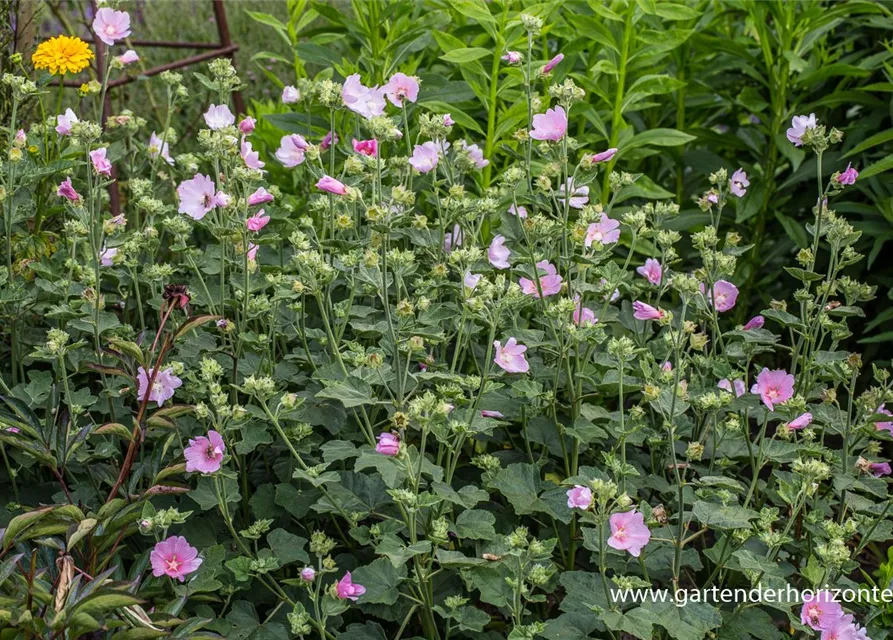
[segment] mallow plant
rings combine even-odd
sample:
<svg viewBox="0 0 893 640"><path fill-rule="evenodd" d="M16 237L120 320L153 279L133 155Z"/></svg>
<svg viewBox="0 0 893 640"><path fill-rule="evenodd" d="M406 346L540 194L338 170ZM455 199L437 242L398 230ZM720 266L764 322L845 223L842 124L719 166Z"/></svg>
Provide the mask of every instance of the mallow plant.
<svg viewBox="0 0 893 640"><path fill-rule="evenodd" d="M48 41L3 80L15 96L0 173L6 261L1 273L4 351L0 382L5 527L0 538L0 624L31 637L178 637L366 639L531 638L813 638L845 640L889 637L889 607L872 576L893 533L887 477L893 420L890 373L839 347L873 290L848 276L860 234L834 208L835 198L859 179L850 165L824 179L823 154L844 137L818 114L792 114L789 143L815 154L817 170L810 246L791 256L787 272L803 284L791 298L749 310L746 324L735 324L733 311L750 304L735 284L736 262L751 249L729 221L755 177L718 169L696 203L710 221L688 238L673 229L679 203L649 200L623 165L622 148L584 148L569 134L568 119L585 95L572 79L549 81L562 58L530 59L544 24L531 14L516 14L519 43L501 54L501 74L525 87L527 122L501 142L511 161L484 190L478 176L491 160L451 117L418 106L426 86L400 70L378 86L358 73L328 74L282 91L282 101L320 129L316 137L287 132L270 156L255 149L256 118L229 110L229 94L242 84L228 59L215 60L198 76L209 95L190 96L176 72L158 78L167 96L165 130L149 131L137 111L101 115L108 80L139 53L124 51L129 15L104 5L92 26L113 52L98 84L82 88L80 101L46 87L51 77L81 70L93 54L82 40ZM784 590L791 587L804 595L770 600L695 597L709 589ZM186 143L176 109L190 99L207 102L203 125ZM105 189L115 181L122 209L113 211ZM673 598L628 596L646 589L668 589ZM839 589L862 589L858 602L838 598ZM19 121L22 104L39 119ZM680 244L691 243L693 259L682 258Z"/></svg>

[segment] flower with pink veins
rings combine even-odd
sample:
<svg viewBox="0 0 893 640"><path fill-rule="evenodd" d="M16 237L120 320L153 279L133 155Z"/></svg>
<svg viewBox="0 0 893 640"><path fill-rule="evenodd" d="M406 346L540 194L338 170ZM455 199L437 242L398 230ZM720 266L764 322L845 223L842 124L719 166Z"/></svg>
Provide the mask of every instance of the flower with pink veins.
<svg viewBox="0 0 893 640"><path fill-rule="evenodd" d="M378 441L375 448L376 452L383 455L391 457L398 455L400 450L401 442L398 435L390 432L383 432L376 437Z"/></svg>
<svg viewBox="0 0 893 640"><path fill-rule="evenodd" d="M510 267L509 258L512 252L504 245L506 238L501 235L497 235L493 239L488 249L488 259L491 265L498 269L505 269Z"/></svg>
<svg viewBox="0 0 893 640"><path fill-rule="evenodd" d="M799 430L808 426L812 423L813 417L810 412L806 412L785 424L784 426L792 430Z"/></svg>
<svg viewBox="0 0 893 640"><path fill-rule="evenodd" d="M542 67L540 71L541 75L548 75L564 58L564 54L559 53L550 60L547 64Z"/></svg>
<svg viewBox="0 0 893 640"><path fill-rule="evenodd" d="M749 330L758 329L763 327L765 323L765 319L762 315L757 315L750 319L741 329L746 331Z"/></svg>
<svg viewBox="0 0 893 640"><path fill-rule="evenodd" d="M844 615L841 605L835 600L831 591L821 590L815 593L808 593L804 600L801 610L800 618L802 623L815 630L825 630Z"/></svg>
<svg viewBox="0 0 893 640"><path fill-rule="evenodd" d="M189 545L187 539L181 536L171 536L155 545L150 554L150 560L154 577L165 575L183 582L185 581L185 576L196 571L202 563L202 559L198 557L197 549Z"/></svg>
<svg viewBox="0 0 893 640"><path fill-rule="evenodd" d="M735 306L739 291L735 285L725 280L718 280L713 287L713 293L709 302L715 304L717 311L722 312L730 310Z"/></svg>
<svg viewBox="0 0 893 640"><path fill-rule="evenodd" d="M179 213L183 213L196 220L200 220L220 203L220 199L215 192L216 186L209 176L197 173L192 179L181 182L177 189L179 200Z"/></svg>
<svg viewBox="0 0 893 640"><path fill-rule="evenodd" d="M771 371L767 368L763 368L757 377L756 383L751 387L751 393L760 395L762 402L767 406L769 410L774 410L775 405L784 403L793 396L794 382L794 376L781 369Z"/></svg>
<svg viewBox="0 0 893 640"><path fill-rule="evenodd" d="M439 155L437 146L433 141L428 141L421 145L415 145L412 156L408 160L409 164L422 174L428 173L437 167L439 160Z"/></svg>
<svg viewBox="0 0 893 640"><path fill-rule="evenodd" d="M859 174L857 170L853 168L851 163L848 163L847 167L844 172L839 174L836 179L837 184L842 185L851 185L855 183Z"/></svg>
<svg viewBox="0 0 893 640"><path fill-rule="evenodd" d="M517 206L513 204L509 207L508 211L511 215L519 217L521 219L526 219L528 216L528 212L524 206Z"/></svg>
<svg viewBox="0 0 893 640"><path fill-rule="evenodd" d="M638 267L636 270L641 276L645 277L650 284L656 285L660 285L662 278L662 267L659 261L655 259L648 258L643 266Z"/></svg>
<svg viewBox="0 0 893 640"><path fill-rule="evenodd" d="M579 326L584 325L591 325L597 322L594 312L592 309L582 306L582 302L579 294L574 297L575 307L572 318L573 317L574 324Z"/></svg>
<svg viewBox="0 0 893 640"><path fill-rule="evenodd" d="M566 185L560 185L559 190L559 194L557 198L560 203L564 204L566 192L570 194L569 207L576 209L582 209L589 201L589 186L587 185L576 187L573 178L569 178Z"/></svg>
<svg viewBox="0 0 893 640"><path fill-rule="evenodd" d="M160 155L166 163L172 166L174 165L174 161L169 152L169 147L168 143L157 136L155 131L153 131L150 137L147 149L148 154L150 158L155 159Z"/></svg>
<svg viewBox="0 0 893 640"><path fill-rule="evenodd" d="M803 146L802 137L808 130L816 128L818 124L814 112L807 116L793 116L791 126L786 132L786 138L797 147Z"/></svg>
<svg viewBox="0 0 893 640"><path fill-rule="evenodd" d="M100 263L102 266L109 267L114 265L113 261L118 252L118 248L105 248L100 254Z"/></svg>
<svg viewBox="0 0 893 640"><path fill-rule="evenodd" d="M645 523L643 514L634 509L628 512L613 514L610 518L609 522L612 535L607 540L608 546L618 550L626 550L634 557L639 557L643 548L649 543L651 536L650 530Z"/></svg>
<svg viewBox="0 0 893 640"><path fill-rule="evenodd" d="M248 197L248 204L253 206L270 202L274 199L274 196L264 189L266 188L260 187Z"/></svg>
<svg viewBox="0 0 893 640"><path fill-rule="evenodd" d="M71 135L73 125L79 122L79 120L74 112L71 108L67 108L64 114L56 115L57 125L54 130L60 135L65 136Z"/></svg>
<svg viewBox="0 0 893 640"><path fill-rule="evenodd" d="M747 177L747 175L742 168L740 168L734 172L731 178L729 187L731 193L740 198L746 195L746 188L751 185Z"/></svg>
<svg viewBox="0 0 893 640"><path fill-rule="evenodd" d="M353 74L345 79L342 88L342 101L351 110L367 119L381 115L385 109L386 103L383 92L377 86L371 88L364 86L361 82L359 74Z"/></svg>
<svg viewBox="0 0 893 640"><path fill-rule="evenodd" d="M355 137L352 141L354 151L360 154L370 157L376 157L378 154L378 148L377 139L373 138L368 140L357 140Z"/></svg>
<svg viewBox="0 0 893 640"><path fill-rule="evenodd" d="M559 105L552 109L547 109L546 113L534 115L532 120L533 128L529 133L530 137L536 140L547 141L557 141L562 139L566 133L568 125L568 121L564 108Z"/></svg>
<svg viewBox="0 0 893 640"><path fill-rule="evenodd" d="M258 232L266 226L270 222L270 217L266 215L264 209L261 209L246 220L246 228L253 232Z"/></svg>
<svg viewBox="0 0 893 640"><path fill-rule="evenodd" d="M256 126L256 119L247 115L246 117L241 120L238 125L239 130L243 135L247 135L251 134L254 130Z"/></svg>
<svg viewBox="0 0 893 640"><path fill-rule="evenodd" d="M545 297L559 293L563 282L562 277L558 274L555 266L546 260L543 260L536 264L537 272L544 271L545 275L539 276L539 286L532 280L525 278L520 278L519 285L524 293L538 299L541 295Z"/></svg>
<svg viewBox="0 0 893 640"><path fill-rule="evenodd" d="M414 103L417 101L419 90L419 82L417 78L398 72L391 76L389 80L381 89L391 103L397 107L402 107L404 99Z"/></svg>
<svg viewBox="0 0 893 640"><path fill-rule="evenodd" d="M283 89L281 96L281 102L284 104L293 104L298 102L300 98L300 94L299 90L295 87L291 85L286 85Z"/></svg>
<svg viewBox="0 0 893 640"><path fill-rule="evenodd" d="M75 190L71 182L71 178L69 177L64 180L57 188L57 194L59 197L63 197L73 202L77 202L81 200L81 196Z"/></svg>
<svg viewBox="0 0 893 640"><path fill-rule="evenodd" d="M640 301L634 301L632 305L635 319L644 321L651 320L661 320L664 316L664 312L661 310Z"/></svg>
<svg viewBox="0 0 893 640"><path fill-rule="evenodd" d="M345 195L347 192L347 187L340 181L325 174L315 185L320 190L337 195Z"/></svg>
<svg viewBox="0 0 893 640"><path fill-rule="evenodd" d="M740 379L736 379L731 382L726 378L719 380L717 387L730 393L733 393L736 397L740 397L745 393L746 389L744 381Z"/></svg>
<svg viewBox="0 0 893 640"><path fill-rule="evenodd" d="M101 148L91 151L89 154L94 170L98 175L111 176L112 164L107 158L107 148Z"/></svg>
<svg viewBox="0 0 893 640"><path fill-rule="evenodd" d="M235 123L235 117L231 112L228 106L224 104L220 105L216 105L212 103L203 116L208 127L213 130L219 130L232 125Z"/></svg>
<svg viewBox="0 0 893 640"><path fill-rule="evenodd" d="M139 61L139 57L137 53L131 49L127 49L125 53L117 57L118 63L125 66Z"/></svg>
<svg viewBox="0 0 893 640"><path fill-rule="evenodd" d="M337 584L336 587L336 593L338 598L343 599L348 599L355 601L366 592L366 588L361 585L353 583L351 573L347 572Z"/></svg>
<svg viewBox="0 0 893 640"><path fill-rule="evenodd" d="M265 165L265 163L259 159L259 152L253 150L251 143L243 139L241 143L240 154L246 166L251 169L261 170Z"/></svg>
<svg viewBox="0 0 893 640"><path fill-rule="evenodd" d="M585 238L585 245L588 249L594 243L604 246L608 244L616 243L620 237L620 222L609 217L602 212L600 221L597 223L592 223L588 226Z"/></svg>
<svg viewBox="0 0 893 640"><path fill-rule="evenodd" d="M606 150L595 154L591 156L590 161L593 163L599 163L603 162L610 161L619 150L616 148L610 148Z"/></svg>
<svg viewBox="0 0 893 640"><path fill-rule="evenodd" d="M225 444L220 434L214 430L210 430L206 436L199 436L190 440L184 451L187 472L198 472L206 474L216 472L221 468L224 455L226 451Z"/></svg>
<svg viewBox="0 0 893 640"><path fill-rule="evenodd" d="M300 134L290 134L280 138L280 146L275 153L277 160L287 168L292 168L303 163L305 158L305 152L309 146L305 139Z"/></svg>
<svg viewBox="0 0 893 640"><path fill-rule="evenodd" d="M92 24L93 31L102 42L109 46L114 45L116 41L126 38L131 35L130 18L128 12L118 11L105 7L98 10Z"/></svg>
<svg viewBox="0 0 893 640"><path fill-rule="evenodd" d="M164 402L173 397L176 389L182 386L182 381L173 374L173 368L168 368L157 373L150 389L149 384L154 370L150 368L148 372L141 366L138 370L137 380L138 384L137 397L140 402L144 401L148 392L148 401L155 401L159 407L163 406Z"/></svg>
<svg viewBox="0 0 893 640"><path fill-rule="evenodd" d="M529 364L524 355L527 349L527 347L518 343L515 337L510 337L504 346L499 340L494 341L495 352L494 363L508 373L525 373L529 371Z"/></svg>
<svg viewBox="0 0 893 640"><path fill-rule="evenodd" d="M568 508L572 509L576 508L584 510L589 509L592 504L593 496L591 489L588 488L581 485L576 485L571 489L569 489L566 493L568 499L567 504Z"/></svg>

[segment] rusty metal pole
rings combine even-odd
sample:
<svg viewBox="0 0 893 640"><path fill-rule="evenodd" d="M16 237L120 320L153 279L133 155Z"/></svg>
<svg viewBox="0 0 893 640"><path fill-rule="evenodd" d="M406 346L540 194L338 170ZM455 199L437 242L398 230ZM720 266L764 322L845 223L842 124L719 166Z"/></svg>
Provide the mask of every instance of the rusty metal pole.
<svg viewBox="0 0 893 640"><path fill-rule="evenodd" d="M222 0L212 0L215 18L217 24L221 47L225 49L231 47L232 43L227 20L225 8ZM237 114L245 114L245 108L243 99L240 90L233 93L233 102ZM231 51L228 56L234 62L234 56Z"/></svg>

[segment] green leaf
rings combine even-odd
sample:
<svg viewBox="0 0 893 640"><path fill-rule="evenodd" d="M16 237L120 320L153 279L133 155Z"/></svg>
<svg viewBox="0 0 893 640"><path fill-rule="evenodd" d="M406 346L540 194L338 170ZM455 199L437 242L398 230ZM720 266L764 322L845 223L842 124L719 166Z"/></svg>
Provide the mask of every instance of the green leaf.
<svg viewBox="0 0 893 640"><path fill-rule="evenodd" d="M372 386L361 378L351 375L345 381L335 383L323 389L315 395L319 398L326 398L335 399L341 402L346 408L350 408L370 404L376 404L379 402L374 397Z"/></svg>
<svg viewBox="0 0 893 640"><path fill-rule="evenodd" d="M351 572L353 582L366 587L366 592L360 598L359 602L365 604L379 604L392 605L396 603L399 597L399 586L407 574L406 566L395 567L393 563L386 558L379 558L368 565L358 568Z"/></svg>
<svg viewBox="0 0 893 640"><path fill-rule="evenodd" d="M293 534L281 528L274 530L267 535L267 541L273 553L278 560L281 566L298 561L305 563L310 563L310 558L304 547L308 541L307 539Z"/></svg>
<svg viewBox="0 0 893 640"><path fill-rule="evenodd" d="M441 56L441 59L450 62L460 64L471 62L487 56L492 55L492 51L481 47L465 47L467 48L454 49Z"/></svg>
<svg viewBox="0 0 893 640"><path fill-rule="evenodd" d="M129 593L122 591L114 591L110 590L91 595L79 601L74 607L71 612L71 616L82 614L90 615L141 603L143 601Z"/></svg>
<svg viewBox="0 0 893 640"><path fill-rule="evenodd" d="M457 518L455 527L457 535L461 538L465 538L477 540L492 540L496 534L494 527L495 517L491 512L477 509L463 511Z"/></svg>
<svg viewBox="0 0 893 640"><path fill-rule="evenodd" d="M878 161L862 170L859 174L859 179L862 180L866 179L893 169L893 154L891 154Z"/></svg>
<svg viewBox="0 0 893 640"><path fill-rule="evenodd" d="M644 146L648 146L669 147L683 145L696 139L695 136L674 129L662 128L656 128L637 134L624 147L624 151L627 152L633 149Z"/></svg>
<svg viewBox="0 0 893 640"><path fill-rule="evenodd" d="M716 503L700 500L695 502L692 512L695 518L704 525L712 528L723 529L746 529L750 527L750 522L758 518L759 513L750 509L738 506L726 506Z"/></svg>
<svg viewBox="0 0 893 640"><path fill-rule="evenodd" d="M539 497L539 493L542 489L542 483L539 469L535 464L517 463L500 470L489 486L499 491L511 504L518 516L540 512L550 512L549 508Z"/></svg>

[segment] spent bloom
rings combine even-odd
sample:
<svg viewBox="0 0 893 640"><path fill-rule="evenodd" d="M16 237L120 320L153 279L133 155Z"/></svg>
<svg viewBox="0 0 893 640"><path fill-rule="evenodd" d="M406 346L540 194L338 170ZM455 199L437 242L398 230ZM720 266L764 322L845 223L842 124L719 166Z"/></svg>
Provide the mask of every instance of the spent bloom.
<svg viewBox="0 0 893 640"><path fill-rule="evenodd" d="M557 141L563 138L566 133L568 124L567 116L563 107L559 106L548 110L543 114L534 115L532 120L533 128L530 132L530 137L536 140L549 141Z"/></svg>
<svg viewBox="0 0 893 640"><path fill-rule="evenodd" d="M585 245L588 249L594 242L602 246L614 243L618 241L620 237L620 222L609 217L602 212L600 221L596 223L592 223L588 226L585 238Z"/></svg>
<svg viewBox="0 0 893 640"><path fill-rule="evenodd" d="M80 201L81 197L74 188L71 182L71 178L69 177L64 180L59 186L57 190L57 195L65 198L73 202Z"/></svg>
<svg viewBox="0 0 893 640"><path fill-rule="evenodd" d="M730 393L734 393L735 397L740 397L745 393L746 389L744 381L740 379L736 379L731 382L726 378L719 380L717 387Z"/></svg>
<svg viewBox="0 0 893 640"><path fill-rule="evenodd" d="M859 174L857 170L853 168L851 163L848 163L847 167L844 172L841 173L837 176L836 181L839 185L851 185L855 183Z"/></svg>
<svg viewBox="0 0 893 640"><path fill-rule="evenodd" d="M584 307L579 295L576 295L574 300L575 306L573 313L573 321L575 325L590 325L598 322L592 309Z"/></svg>
<svg viewBox="0 0 893 640"><path fill-rule="evenodd" d="M664 312L661 310L640 301L634 301L632 305L634 312L634 318L640 320L658 320L664 317Z"/></svg>
<svg viewBox="0 0 893 640"><path fill-rule="evenodd" d="M880 462L876 463L870 463L869 468L872 474L876 477L881 477L885 475L890 475L892 470L889 462Z"/></svg>
<svg viewBox="0 0 893 640"><path fill-rule="evenodd" d="M366 589L361 585L353 583L352 580L351 573L347 572L337 584L336 591L338 598L343 599L349 599L353 601L357 601L359 597L365 593Z"/></svg>
<svg viewBox="0 0 893 640"><path fill-rule="evenodd" d="M889 432L893 435L893 422L889 421L880 421L874 423L877 430L885 430ZM881 404L877 409L875 413L889 416L893 417L893 413L885 408L885 404Z"/></svg>
<svg viewBox="0 0 893 640"><path fill-rule="evenodd" d="M469 144L464 139L457 141L457 147L465 151L470 159L478 169L482 169L489 165L489 160L484 158L483 151L477 144Z"/></svg>
<svg viewBox="0 0 893 640"><path fill-rule="evenodd" d="M185 576L196 571L202 563L202 559L198 557L197 549L189 545L187 539L181 536L171 536L155 545L150 554L150 560L154 577L165 575L183 582L185 581Z"/></svg>
<svg viewBox="0 0 893 640"><path fill-rule="evenodd" d="M323 138L319 146L322 151L329 149L333 144L337 145L340 140L337 134L330 130Z"/></svg>
<svg viewBox="0 0 893 640"><path fill-rule="evenodd" d="M536 263L537 271L544 271L545 275L539 277L539 286L532 280L525 278L520 278L519 285L524 293L538 299L541 294L545 297L559 293L562 286L562 277L558 274L555 266L546 260Z"/></svg>
<svg viewBox="0 0 893 640"><path fill-rule="evenodd" d="M305 139L300 134L289 134L281 138L280 142L280 146L275 153L275 157L287 168L292 168L299 165L304 162L305 156L305 152L309 146Z"/></svg>
<svg viewBox="0 0 893 640"><path fill-rule="evenodd" d="M260 187L248 197L248 204L253 206L270 202L274 199L274 196L264 189L266 188Z"/></svg>
<svg viewBox="0 0 893 640"><path fill-rule="evenodd" d="M643 514L635 510L623 513L616 513L611 516L609 522L612 534L608 539L607 544L615 549L628 551L634 557L639 557L642 550L649 542L651 537L650 531L645 523Z"/></svg>
<svg viewBox="0 0 893 640"><path fill-rule="evenodd" d="M581 485L575 485L574 488L568 490L566 494L568 498L567 503L568 508L577 508L585 510L591 506L593 497L592 490Z"/></svg>
<svg viewBox="0 0 893 640"><path fill-rule="evenodd" d="M300 98L300 94L299 90L295 87L291 85L286 85L283 89L281 96L281 102L284 104L292 104L298 102Z"/></svg>
<svg viewBox="0 0 893 640"><path fill-rule="evenodd" d="M246 220L246 228L253 232L258 232L266 226L270 222L270 217L266 215L264 209L260 209Z"/></svg>
<svg viewBox="0 0 893 640"><path fill-rule="evenodd" d="M480 415L485 418L501 419L505 417L503 413L499 411L495 410L481 410Z"/></svg>
<svg viewBox="0 0 893 640"><path fill-rule="evenodd" d="M100 254L100 265L108 267L113 266L113 261L118 252L118 248L105 248Z"/></svg>
<svg viewBox="0 0 893 640"><path fill-rule="evenodd" d="M774 410L775 404L780 404L785 402L793 396L794 376L781 369L771 371L767 368L763 368L761 372L758 374L756 383L751 387L751 393L760 395L762 401L770 410Z"/></svg>
<svg viewBox="0 0 893 640"><path fill-rule="evenodd" d="M762 315L758 315L751 318L744 326L743 324L742 330L749 330L758 329L763 327L765 323L765 319Z"/></svg>
<svg viewBox="0 0 893 640"><path fill-rule="evenodd" d="M189 440L189 444L184 450L187 472L214 473L220 469L226 449L224 442L220 434L214 430L210 430L206 436L200 436Z"/></svg>
<svg viewBox="0 0 893 640"><path fill-rule="evenodd" d="M355 152L371 157L376 157L378 154L378 146L377 139L373 138L368 140L357 140L355 137L352 141L353 148Z"/></svg>
<svg viewBox="0 0 893 640"><path fill-rule="evenodd" d="M251 143L243 139L240 146L240 154L246 166L251 169L262 169L265 165L265 163L259 159L259 152L253 150Z"/></svg>
<svg viewBox="0 0 893 640"><path fill-rule="evenodd" d="M381 87L381 91L385 94L390 102L395 106L402 107L404 98L413 104L417 101L419 90L419 82L417 78L398 72L393 75L385 85Z"/></svg>
<svg viewBox="0 0 893 640"><path fill-rule="evenodd" d="M603 162L610 161L618 151L618 148L610 148L606 150L592 155L590 159L592 163L599 163Z"/></svg>
<svg viewBox="0 0 893 640"><path fill-rule="evenodd" d="M94 170L98 175L111 176L112 165L107 156L107 148L101 148L91 151L89 154Z"/></svg>
<svg viewBox="0 0 893 640"><path fill-rule="evenodd" d="M443 126L447 127L451 127L455 125L455 121L452 118L450 113L447 113L443 115L443 121L442 119Z"/></svg>
<svg viewBox="0 0 893 640"><path fill-rule="evenodd" d="M843 616L842 606L834 600L834 595L829 591L821 590L813 594L809 593L805 598L801 611L801 622L815 630L824 630L830 628L832 624Z"/></svg>
<svg viewBox="0 0 893 640"><path fill-rule="evenodd" d="M505 269L510 267L509 258L512 252L504 245L506 238L501 235L496 235L493 239L488 249L488 259L491 265L499 269Z"/></svg>
<svg viewBox="0 0 893 640"><path fill-rule="evenodd" d="M589 186L575 186L573 178L568 178L566 185L560 185L559 192L558 201L563 204L565 200L566 194L570 194L569 203L570 208L581 209L589 202Z"/></svg>
<svg viewBox="0 0 893 640"><path fill-rule="evenodd" d="M526 219L528 216L528 212L524 206L515 206L514 204L509 207L508 211L511 215L516 216L522 219Z"/></svg>
<svg viewBox="0 0 893 640"><path fill-rule="evenodd" d="M733 284L725 280L718 280L713 287L713 291L710 302L714 304L718 312L730 311L735 306L738 294L738 288Z"/></svg>
<svg viewBox="0 0 893 640"><path fill-rule="evenodd" d="M746 189L750 184L746 174L742 168L740 168L734 172L730 180L730 189L731 193L740 198L746 194Z"/></svg>
<svg viewBox="0 0 893 640"><path fill-rule="evenodd" d="M233 125L235 122L235 117L231 112L227 105L216 105L212 103L207 111L203 115L205 122L210 129L217 130Z"/></svg>
<svg viewBox="0 0 893 640"><path fill-rule="evenodd" d="M499 340L494 341L495 353L494 362L505 371L509 373L525 373L529 371L529 364L524 355L527 349L525 345L518 344L516 338L510 337L504 346Z"/></svg>
<svg viewBox="0 0 893 640"><path fill-rule="evenodd" d="M559 53L550 60L547 64L542 67L540 72L542 75L546 75L550 73L564 58L564 54Z"/></svg>
<svg viewBox="0 0 893 640"><path fill-rule="evenodd" d="M353 74L345 79L342 89L342 100L349 109L368 119L382 114L386 105L383 91L377 87L367 87L362 84L359 74Z"/></svg>
<svg viewBox="0 0 893 640"><path fill-rule="evenodd" d="M137 53L131 49L127 49L125 53L117 57L117 61L122 65L128 65L139 61L139 57Z"/></svg>
<svg viewBox="0 0 893 640"><path fill-rule="evenodd" d="M810 411L802 414L796 418L785 424L786 428L793 430L797 430L802 429L808 426L812 423L813 417Z"/></svg>
<svg viewBox="0 0 893 640"><path fill-rule="evenodd" d="M67 136L71 135L73 125L79 122L79 120L74 112L71 108L67 108L64 114L57 115L57 125L54 130L60 135Z"/></svg>
<svg viewBox="0 0 893 640"><path fill-rule="evenodd" d="M415 145L412 156L408 159L408 163L421 173L427 173L436 168L439 160L438 148L434 142L428 141L421 145Z"/></svg>
<svg viewBox="0 0 893 640"><path fill-rule="evenodd" d="M401 442L398 435L390 432L383 432L376 437L378 441L375 448L376 452L383 455L392 457L398 455L400 450Z"/></svg>
<svg viewBox="0 0 893 640"><path fill-rule="evenodd" d="M110 8L102 8L97 11L96 16L92 24L93 31L101 41L110 46L115 44L116 41L126 38L131 34L129 13L121 11L116 11Z"/></svg>
<svg viewBox="0 0 893 640"><path fill-rule="evenodd" d="M168 143L157 136L155 131L153 131L150 137L147 149L149 157L154 159L160 155L168 165L173 165L174 161L169 152L169 147Z"/></svg>
<svg viewBox="0 0 893 640"><path fill-rule="evenodd" d="M814 112L809 115L793 116L791 126L786 132L786 138L797 147L802 146L802 137L807 130L816 128L817 122Z"/></svg>
<svg viewBox="0 0 893 640"><path fill-rule="evenodd" d="M507 51L500 59L510 64L515 65L520 63L522 59L522 53L515 51Z"/></svg>
<svg viewBox="0 0 893 640"><path fill-rule="evenodd" d="M244 118L239 122L238 127L241 133L245 135L251 134L254 130L256 126L256 119L249 116Z"/></svg>
<svg viewBox="0 0 893 640"><path fill-rule="evenodd" d="M327 175L325 175L316 183L316 187L321 190L336 195L345 195L347 192L347 187L338 180Z"/></svg>
<svg viewBox="0 0 893 640"><path fill-rule="evenodd" d="M482 274L473 274L470 272L466 272L463 280L463 284L466 288L470 290L474 290L482 277Z"/></svg>
<svg viewBox="0 0 893 640"><path fill-rule="evenodd" d="M183 385L181 379L174 375L172 367L158 372L150 391L149 384L153 372L151 367L148 372L142 367L139 367L137 380L138 384L137 396L140 401L144 400L148 391L148 399L157 403L160 408L166 401L173 397L176 389Z"/></svg>
<svg viewBox="0 0 893 640"><path fill-rule="evenodd" d="M655 285L660 285L662 278L662 267L659 261L655 259L648 258L643 266L638 267L636 270L642 277L646 278L649 283Z"/></svg>
<svg viewBox="0 0 893 640"><path fill-rule="evenodd" d="M454 225L454 226L452 231L445 234L443 245L444 251L449 254L453 249L462 245L464 240L464 234L462 229L458 223Z"/></svg>

